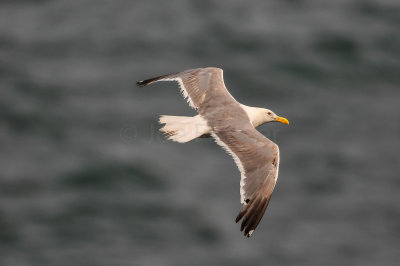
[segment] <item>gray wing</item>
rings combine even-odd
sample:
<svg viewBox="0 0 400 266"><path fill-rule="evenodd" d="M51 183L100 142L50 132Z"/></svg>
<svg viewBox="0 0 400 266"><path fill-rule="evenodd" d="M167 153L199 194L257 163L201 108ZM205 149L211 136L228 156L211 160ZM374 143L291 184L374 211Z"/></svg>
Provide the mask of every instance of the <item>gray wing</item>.
<svg viewBox="0 0 400 266"><path fill-rule="evenodd" d="M179 73L165 75L141 81L137 82L137 86L145 86L160 81L177 81L179 84L183 95L188 101L189 105L193 108L200 110L204 107L207 100L216 97L220 100L225 101L235 101L225 87L223 79L223 73L222 69L211 67L206 68L200 68L187 70Z"/></svg>
<svg viewBox="0 0 400 266"><path fill-rule="evenodd" d="M208 120L212 127L213 131L212 135L218 144L224 148L234 159L241 173L240 191L243 208L236 218L236 223L243 219L241 229L248 238L251 235L261 220L265 212L269 202L277 180L279 164L279 149L277 145L258 132L250 123L243 110L239 106L238 108L230 107L230 111L235 114L235 119L232 123L229 119L218 119ZM230 116L226 113L220 113L219 116Z"/></svg>

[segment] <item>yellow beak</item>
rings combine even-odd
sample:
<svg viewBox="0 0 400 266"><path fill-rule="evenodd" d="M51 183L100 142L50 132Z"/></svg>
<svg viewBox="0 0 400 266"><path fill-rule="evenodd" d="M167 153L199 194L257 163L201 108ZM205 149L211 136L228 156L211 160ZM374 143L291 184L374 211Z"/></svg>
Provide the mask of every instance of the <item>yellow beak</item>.
<svg viewBox="0 0 400 266"><path fill-rule="evenodd" d="M289 122L286 118L282 117L279 117L275 118L275 121L280 122L284 124L290 125L289 124Z"/></svg>

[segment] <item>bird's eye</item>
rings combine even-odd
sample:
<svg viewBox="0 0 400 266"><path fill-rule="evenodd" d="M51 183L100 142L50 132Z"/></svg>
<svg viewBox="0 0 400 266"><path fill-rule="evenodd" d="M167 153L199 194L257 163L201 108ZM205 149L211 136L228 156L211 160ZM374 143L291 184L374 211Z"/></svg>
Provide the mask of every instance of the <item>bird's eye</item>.
<svg viewBox="0 0 400 266"><path fill-rule="evenodd" d="M268 112L268 115L271 115L271 112Z"/></svg>

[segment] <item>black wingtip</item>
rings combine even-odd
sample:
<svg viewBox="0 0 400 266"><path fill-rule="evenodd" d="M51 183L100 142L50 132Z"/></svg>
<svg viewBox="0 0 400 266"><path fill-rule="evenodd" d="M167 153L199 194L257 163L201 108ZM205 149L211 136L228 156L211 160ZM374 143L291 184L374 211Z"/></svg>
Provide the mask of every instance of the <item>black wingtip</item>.
<svg viewBox="0 0 400 266"><path fill-rule="evenodd" d="M153 83L163 79L163 78L167 77L171 75L174 75L172 74L167 74L169 75L165 75L152 78L140 81L139 81L135 84L139 87L142 87Z"/></svg>
<svg viewBox="0 0 400 266"><path fill-rule="evenodd" d="M143 87L156 81L160 78L158 76L157 78L153 78L140 81L136 82L136 85L139 87Z"/></svg>
<svg viewBox="0 0 400 266"><path fill-rule="evenodd" d="M160 77L155 77L157 78L154 78L143 80L136 82L136 84L138 87L142 87L152 83L158 80L159 78Z"/></svg>
<svg viewBox="0 0 400 266"><path fill-rule="evenodd" d="M253 199L248 202L248 205L245 205L242 211L238 215L235 220L236 223L242 220L241 226L240 227L240 231L243 232L245 237L249 238L257 227L263 216L266 210L270 200L271 196L270 194L268 197L258 197Z"/></svg>
<svg viewBox="0 0 400 266"><path fill-rule="evenodd" d="M144 82L146 81L143 80L141 81L137 81L136 84L138 87L142 87L148 84Z"/></svg>
<svg viewBox="0 0 400 266"><path fill-rule="evenodd" d="M244 210L240 212L236 218L235 221L237 223L240 221L246 212L246 210Z"/></svg>

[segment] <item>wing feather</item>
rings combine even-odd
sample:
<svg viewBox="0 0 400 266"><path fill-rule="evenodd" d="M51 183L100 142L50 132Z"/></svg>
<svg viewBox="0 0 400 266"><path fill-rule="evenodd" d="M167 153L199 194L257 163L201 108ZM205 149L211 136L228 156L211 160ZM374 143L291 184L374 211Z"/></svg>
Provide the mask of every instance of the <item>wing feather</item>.
<svg viewBox="0 0 400 266"><path fill-rule="evenodd" d="M252 234L260 222L268 206L277 179L279 162L279 150L276 144L275 144L252 127L246 127L238 131L232 126L227 125L223 130L214 130L212 135L216 140L216 142L231 154L241 173L241 200L243 208L236 218L236 222L242 220L241 227L241 231L244 231L244 235L248 237Z"/></svg>
<svg viewBox="0 0 400 266"><path fill-rule="evenodd" d="M223 71L219 68L209 67L207 68L202 68L192 69L177 73L160 76L136 82L136 84L141 87L160 81L176 81L179 85L183 96L188 102L189 106L195 109L201 109L204 102L207 97L213 94L228 96L233 99L225 87L223 80Z"/></svg>

